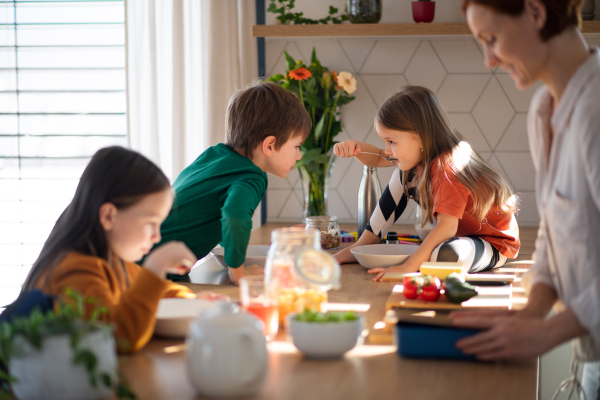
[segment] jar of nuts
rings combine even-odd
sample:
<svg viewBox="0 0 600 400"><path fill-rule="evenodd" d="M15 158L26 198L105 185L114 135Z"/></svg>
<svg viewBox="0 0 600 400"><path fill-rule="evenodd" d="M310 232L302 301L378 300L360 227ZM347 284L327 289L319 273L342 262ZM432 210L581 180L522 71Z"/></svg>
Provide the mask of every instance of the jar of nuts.
<svg viewBox="0 0 600 400"><path fill-rule="evenodd" d="M314 228L320 231L321 243L321 248L327 250L334 249L338 249L341 241L341 232L339 227L338 218L334 216L315 216L306 218L306 229Z"/></svg>

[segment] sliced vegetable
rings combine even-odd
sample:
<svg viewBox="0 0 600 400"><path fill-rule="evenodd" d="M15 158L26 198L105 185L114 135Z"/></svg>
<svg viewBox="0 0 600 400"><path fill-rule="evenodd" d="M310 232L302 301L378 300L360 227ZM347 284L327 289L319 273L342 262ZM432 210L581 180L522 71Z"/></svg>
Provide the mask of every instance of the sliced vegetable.
<svg viewBox="0 0 600 400"><path fill-rule="evenodd" d="M449 301L458 304L470 299L478 294L475 287L465 282L463 274L452 273L445 279L444 284L445 290L445 294Z"/></svg>

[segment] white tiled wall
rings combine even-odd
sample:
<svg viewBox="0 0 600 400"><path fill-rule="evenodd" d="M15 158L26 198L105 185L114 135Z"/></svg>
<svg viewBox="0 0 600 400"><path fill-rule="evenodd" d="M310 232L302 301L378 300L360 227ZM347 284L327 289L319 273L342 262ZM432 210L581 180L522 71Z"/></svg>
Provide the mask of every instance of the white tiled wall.
<svg viewBox="0 0 600 400"><path fill-rule="evenodd" d="M516 218L522 226L536 226L539 222L535 201L534 185L535 177L526 134L526 117L531 96L539 84L525 91L517 90L509 76L500 70L490 71L485 67L482 53L476 41L470 36L453 37L426 37L361 39L355 38L267 39L266 66L268 75L285 72L284 50L296 59L309 60L313 45L322 64L332 70L353 72L358 80L356 100L342 108L343 131L335 140L356 139L383 147L383 143L374 131L373 120L379 106L402 85L409 84L422 85L434 91L446 109L455 128L465 136L469 143L506 177L520 196L520 211ZM357 194L363 167L354 159L337 159L332 178L329 205L330 214L338 216L342 222L355 222L357 217ZM296 222L302 219L302 191L298 172L294 170L286 180L269 175L268 204L268 221ZM393 171L388 168L377 170L383 188L386 185ZM400 219L399 223L412 223L412 206ZM600 35L585 36L590 44L600 45Z"/></svg>

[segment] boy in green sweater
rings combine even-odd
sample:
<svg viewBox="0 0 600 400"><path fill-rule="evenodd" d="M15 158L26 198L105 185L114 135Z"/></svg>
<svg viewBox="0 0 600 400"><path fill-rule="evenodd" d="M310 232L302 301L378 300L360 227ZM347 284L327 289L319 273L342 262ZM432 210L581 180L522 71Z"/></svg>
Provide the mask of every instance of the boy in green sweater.
<svg viewBox="0 0 600 400"><path fill-rule="evenodd" d="M244 261L252 227L252 215L266 192L268 182L266 172L284 179L292 170L296 161L301 158L300 147L308 135L312 125L311 118L297 96L274 83L260 83L252 87L234 94L230 100L226 120L226 143L211 147L204 152L178 176L173 185L175 193L174 203L168 217L161 226L162 243L174 240L182 241L192 250L198 259L204 257L219 243L225 248L224 260L229 267L229 277L236 285L244 273Z"/></svg>

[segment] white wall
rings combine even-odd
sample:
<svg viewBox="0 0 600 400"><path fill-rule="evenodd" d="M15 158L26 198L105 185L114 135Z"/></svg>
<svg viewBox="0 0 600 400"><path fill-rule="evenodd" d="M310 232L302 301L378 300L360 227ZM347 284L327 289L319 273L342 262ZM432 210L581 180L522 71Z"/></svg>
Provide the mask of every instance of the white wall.
<svg viewBox="0 0 600 400"><path fill-rule="evenodd" d="M480 46L470 35L460 36L431 37L335 38L268 38L266 44L266 70L268 76L285 71L284 50L296 59L309 60L314 46L322 64L331 70L352 72L359 82L355 101L342 108L343 131L335 140L356 139L383 147L383 143L374 132L373 119L379 106L400 87L406 84L424 85L434 91L446 109L453 124L467 139L472 146L506 177L520 196L520 211L516 218L522 226L536 226L539 222L534 196L534 170L529 151L526 130L526 117L530 99L537 85L523 92L517 90L509 76L500 70L490 71L486 68ZM330 214L335 215L343 222L355 222L357 217L357 193L363 167L353 159L338 159L333 172L329 202ZM297 222L301 220L303 203L301 185L298 172L294 170L286 180L269 175L268 204L268 222ZM411 22L410 1L383 0L383 22ZM343 7L343 0L297 0L297 8L309 17L316 18L326 15L328 4ZM464 21L459 9L460 0L437 2L440 6L435 21ZM385 187L393 170L389 168L378 170L381 183ZM401 218L398 223L412 224L412 205ZM586 35L589 43L600 44L600 35ZM267 22L275 23L273 14L267 13Z"/></svg>

